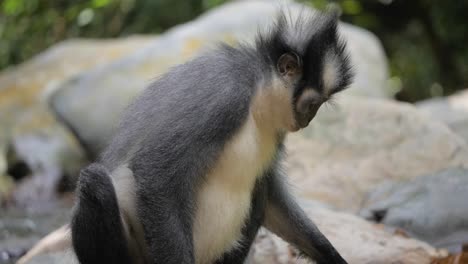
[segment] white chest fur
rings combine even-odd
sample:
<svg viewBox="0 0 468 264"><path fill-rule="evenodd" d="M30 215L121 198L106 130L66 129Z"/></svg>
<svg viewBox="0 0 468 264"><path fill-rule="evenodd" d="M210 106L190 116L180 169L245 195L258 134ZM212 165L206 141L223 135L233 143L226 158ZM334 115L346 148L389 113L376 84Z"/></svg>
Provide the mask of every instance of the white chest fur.
<svg viewBox="0 0 468 264"><path fill-rule="evenodd" d="M193 233L196 263L200 264L211 263L225 252L235 247L241 240L241 230L249 213L251 201L251 194L256 180L262 173L271 160L276 150L276 140L274 136L265 134L257 127L253 117L249 117L247 122L225 147L215 166L207 176L205 181L197 193L197 204Z"/></svg>

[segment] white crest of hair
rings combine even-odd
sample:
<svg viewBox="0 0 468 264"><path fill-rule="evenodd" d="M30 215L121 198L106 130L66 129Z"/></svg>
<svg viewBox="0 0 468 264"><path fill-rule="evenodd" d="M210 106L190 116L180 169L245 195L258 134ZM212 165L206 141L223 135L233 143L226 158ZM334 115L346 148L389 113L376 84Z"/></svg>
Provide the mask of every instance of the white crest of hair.
<svg viewBox="0 0 468 264"><path fill-rule="evenodd" d="M294 48L299 52L303 52L305 50L306 46L311 38L317 31L313 31L321 28L337 15L335 11L331 9L325 13L314 10L302 5L291 4L286 7L279 10L279 20L275 26L283 24L283 30L282 35L287 44Z"/></svg>
<svg viewBox="0 0 468 264"><path fill-rule="evenodd" d="M324 87L324 92L323 97L327 97L331 94L337 83L338 82L339 66L336 55L333 51L329 50L325 54L323 62L323 73L322 75Z"/></svg>
<svg viewBox="0 0 468 264"><path fill-rule="evenodd" d="M289 46L294 47L298 52L302 52L305 50L306 46L305 46L313 33L311 31L311 27L313 23L318 23L318 20L314 19L318 14L318 12L314 10L310 9L306 9L305 7L299 8L294 8L287 8L283 11L280 11L280 20L283 20L284 26L283 38Z"/></svg>

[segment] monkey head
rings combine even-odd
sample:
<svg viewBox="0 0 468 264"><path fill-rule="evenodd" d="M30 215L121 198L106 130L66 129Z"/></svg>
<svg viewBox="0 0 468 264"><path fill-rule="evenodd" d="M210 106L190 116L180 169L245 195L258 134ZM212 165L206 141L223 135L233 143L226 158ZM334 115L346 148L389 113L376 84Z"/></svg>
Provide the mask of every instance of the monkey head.
<svg viewBox="0 0 468 264"><path fill-rule="evenodd" d="M345 43L339 36L337 27L338 21L337 16L332 14L314 14L312 19L298 17L292 25L293 19L289 19L281 13L274 31L266 38L257 40L257 48L270 47L263 53L276 67L273 73L282 83L289 101L291 109L290 119L285 129L291 131L296 131L307 126L314 117L321 105L329 100L332 96L348 87L353 77L349 56L346 50Z"/></svg>

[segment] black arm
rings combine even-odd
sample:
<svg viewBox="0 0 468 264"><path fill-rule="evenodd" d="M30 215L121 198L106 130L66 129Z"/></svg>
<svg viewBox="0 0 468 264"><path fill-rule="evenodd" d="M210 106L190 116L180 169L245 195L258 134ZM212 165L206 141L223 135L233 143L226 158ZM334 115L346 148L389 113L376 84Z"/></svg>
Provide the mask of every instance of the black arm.
<svg viewBox="0 0 468 264"><path fill-rule="evenodd" d="M307 256L315 260L319 264L345 264L347 263L340 255L328 240L308 217L288 192L284 177L279 171L272 171L268 176L268 198L265 216L264 226L268 229L295 246Z"/></svg>

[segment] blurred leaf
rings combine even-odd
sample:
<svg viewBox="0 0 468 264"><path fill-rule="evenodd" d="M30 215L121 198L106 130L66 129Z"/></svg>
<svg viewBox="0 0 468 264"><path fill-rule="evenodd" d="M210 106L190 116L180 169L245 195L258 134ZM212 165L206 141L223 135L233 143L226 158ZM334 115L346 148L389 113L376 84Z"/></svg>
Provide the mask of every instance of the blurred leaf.
<svg viewBox="0 0 468 264"><path fill-rule="evenodd" d="M88 7L80 12L77 18L77 22L79 26L85 26L92 22L92 21L94 17L94 11Z"/></svg>
<svg viewBox="0 0 468 264"><path fill-rule="evenodd" d="M227 1L225 0L203 0L203 7L206 9L212 8L221 4Z"/></svg>
<svg viewBox="0 0 468 264"><path fill-rule="evenodd" d="M111 0L92 0L92 7L95 8L99 8L104 7L110 4L111 2Z"/></svg>
<svg viewBox="0 0 468 264"><path fill-rule="evenodd" d="M329 1L325 0L303 0L299 2L301 2L305 3L316 9L321 10L325 10Z"/></svg>
<svg viewBox="0 0 468 264"><path fill-rule="evenodd" d="M23 8L24 8L24 4L23 0L4 0L2 7L2 11L7 15L16 15L22 12Z"/></svg>
<svg viewBox="0 0 468 264"><path fill-rule="evenodd" d="M354 0L344 0L341 4L343 11L346 14L355 15L361 13L362 9L361 5L358 1Z"/></svg>
<svg viewBox="0 0 468 264"><path fill-rule="evenodd" d="M342 10L342 20L372 31L381 39L388 58L394 89L399 91L398 98L407 101L414 101L442 94L449 94L457 90L468 87L468 50L465 45L468 41L468 1L408 0L377 1L373 0L296 0L322 10L331 4L338 5ZM159 33L173 26L193 19L204 11L227 2L229 0L0 0L0 69L20 63L53 44L67 38L79 37L96 38L116 37L139 33Z"/></svg>

